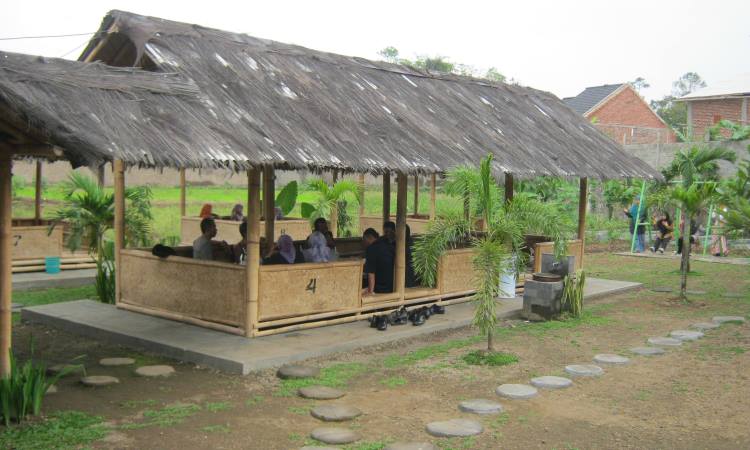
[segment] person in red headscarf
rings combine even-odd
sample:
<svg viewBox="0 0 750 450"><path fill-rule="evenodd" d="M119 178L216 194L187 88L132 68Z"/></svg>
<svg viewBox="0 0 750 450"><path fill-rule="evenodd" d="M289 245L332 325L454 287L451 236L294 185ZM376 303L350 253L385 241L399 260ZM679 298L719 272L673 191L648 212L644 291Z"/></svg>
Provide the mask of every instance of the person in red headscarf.
<svg viewBox="0 0 750 450"><path fill-rule="evenodd" d="M218 218L218 216L212 213L212 205L208 203L203 205L200 212L199 217L204 218Z"/></svg>

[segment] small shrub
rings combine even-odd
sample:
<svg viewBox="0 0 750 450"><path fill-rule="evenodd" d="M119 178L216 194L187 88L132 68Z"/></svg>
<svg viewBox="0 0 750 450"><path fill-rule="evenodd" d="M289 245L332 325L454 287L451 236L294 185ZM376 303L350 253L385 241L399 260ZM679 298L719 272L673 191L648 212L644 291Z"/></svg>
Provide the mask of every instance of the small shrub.
<svg viewBox="0 0 750 450"><path fill-rule="evenodd" d="M463 361L471 365L502 366L512 364L518 362L518 357L512 354L500 352L489 352L485 350L476 350L478 351L473 351L467 354L462 357Z"/></svg>
<svg viewBox="0 0 750 450"><path fill-rule="evenodd" d="M577 318L580 317L583 312L583 300L585 280L585 272L582 270L578 270L575 277L567 275L564 280L564 287L561 301L563 311L568 311L572 316Z"/></svg>
<svg viewBox="0 0 750 450"><path fill-rule="evenodd" d="M98 299L103 303L114 304L115 300L116 285L114 257L114 247L113 242L108 241L103 244L101 252L96 261L97 271L95 279L95 285Z"/></svg>

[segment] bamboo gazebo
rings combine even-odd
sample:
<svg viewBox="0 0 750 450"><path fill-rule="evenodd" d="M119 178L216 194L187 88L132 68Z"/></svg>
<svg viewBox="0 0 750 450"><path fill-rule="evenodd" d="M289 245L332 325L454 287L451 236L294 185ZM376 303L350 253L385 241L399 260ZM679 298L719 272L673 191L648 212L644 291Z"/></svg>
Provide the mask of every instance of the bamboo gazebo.
<svg viewBox="0 0 750 450"><path fill-rule="evenodd" d="M115 197L116 306L250 337L362 319L407 305L464 301L472 295L470 249L451 249L440 262L437 287L404 288L407 178L416 175L434 177L457 165L474 165L488 153L494 154L493 171L505 180L507 198L512 196L512 177L560 176L581 178L578 243L581 254L588 178L658 177L657 173L626 153L551 94L524 87L419 71L412 68L331 54L203 27L112 11L77 62L0 53L0 200L1 346L5 371L10 343L10 216L10 175L13 158L66 158L75 166L113 164ZM362 261L352 240L337 240L340 249L349 248L352 256L333 263L260 266L261 240L273 241L277 234L272 212L274 170L332 171L340 175L369 174L384 177L384 211L390 211L390 177L395 175L397 190L397 245L394 293L361 295ZM124 248L125 179L127 167L220 168L248 175L248 265L190 259L188 248L177 248L178 255L160 260L146 249ZM261 227L261 182L265 187L265 221Z"/></svg>

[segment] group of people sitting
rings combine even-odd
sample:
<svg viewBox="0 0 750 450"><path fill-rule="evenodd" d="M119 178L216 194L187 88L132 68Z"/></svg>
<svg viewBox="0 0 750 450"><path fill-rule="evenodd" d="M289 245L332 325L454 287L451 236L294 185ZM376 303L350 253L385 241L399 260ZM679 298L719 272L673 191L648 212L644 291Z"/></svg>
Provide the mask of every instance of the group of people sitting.
<svg viewBox="0 0 750 450"><path fill-rule="evenodd" d="M248 220L247 219L243 212L244 208L242 204L235 204L233 207L229 216L220 216L214 213L212 204L207 203L202 206L199 217L203 219L207 218L227 220L238 221L240 222ZM279 220L284 217L281 208L275 206L274 210L276 219Z"/></svg>

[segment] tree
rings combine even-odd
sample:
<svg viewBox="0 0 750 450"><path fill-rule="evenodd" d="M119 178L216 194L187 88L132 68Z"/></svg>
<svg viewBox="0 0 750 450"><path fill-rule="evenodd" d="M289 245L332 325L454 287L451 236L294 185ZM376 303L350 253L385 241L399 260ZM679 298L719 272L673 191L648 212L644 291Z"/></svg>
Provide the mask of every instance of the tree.
<svg viewBox="0 0 750 450"><path fill-rule="evenodd" d="M634 186L630 180L624 182L616 180L610 180L605 183L603 189L603 195L608 214L608 219L612 219L615 208L623 207L629 204L638 193L638 189Z"/></svg>
<svg viewBox="0 0 750 450"><path fill-rule="evenodd" d="M650 84L642 77L637 77L636 79L631 82L630 83L635 90L639 92L643 89L649 88Z"/></svg>
<svg viewBox="0 0 750 450"><path fill-rule="evenodd" d="M306 186L307 190L316 194L316 198L313 203L301 202L301 214L303 218L307 218L312 222L319 218L329 218L334 207L338 205L337 228L337 233L340 237L346 235L347 231L346 227L352 222L349 220L342 220L342 209L346 212L346 195L353 196L358 205L359 201L359 194L363 188L357 183L351 180L340 180L331 186L322 179L315 179L308 182Z"/></svg>
<svg viewBox="0 0 750 450"><path fill-rule="evenodd" d="M389 46L379 51L378 54L386 61L391 63L398 64L399 62L399 50L392 46Z"/></svg>
<svg viewBox="0 0 750 450"><path fill-rule="evenodd" d="M97 276L97 289L101 302L114 303L114 291L110 289L98 289L104 285L111 285L114 280L114 267L111 263L112 251L105 242L105 234L114 227L114 195L105 191L95 180L74 171L63 185L64 198L67 203L55 212L50 230L63 221L70 225L70 234L67 244L71 251L75 251L83 244L87 246L91 255L96 259L98 271ZM125 212L125 225L124 229L126 245L146 246L150 243L151 222L153 218L151 212L151 191L147 186L127 188L124 193L127 205Z"/></svg>
<svg viewBox="0 0 750 450"><path fill-rule="evenodd" d="M401 58L398 49L392 46L390 46L378 51L378 55L388 62L407 66L422 70L434 72L452 73L459 75L485 79L496 82L506 82L506 77L494 67L489 68L485 73L468 64L456 63L450 62L448 57L436 55L437 56L419 56L414 60L410 60L405 58Z"/></svg>
<svg viewBox="0 0 750 450"><path fill-rule="evenodd" d="M491 81L499 82L501 83L505 82L506 78L505 76L494 67L490 67L485 74L484 77L485 78Z"/></svg>
<svg viewBox="0 0 750 450"><path fill-rule="evenodd" d="M695 72L687 72L678 79L677 81L673 82L673 88L672 92L674 96L681 97L693 92L698 89L703 88L707 86L706 82Z"/></svg>
<svg viewBox="0 0 750 450"><path fill-rule="evenodd" d="M665 171L666 173L680 178L680 185L673 190L672 197L680 204L684 219L680 226L680 234L683 238L680 269L681 273L681 286L680 295L683 300L687 300L686 293L687 276L690 269L690 224L695 216L705 205L709 201L714 198L716 191L716 182L708 179L705 174L713 173L718 166L717 162L721 160L733 162L737 159L733 151L721 148L706 148L694 146L677 153L671 164Z"/></svg>
<svg viewBox="0 0 750 450"><path fill-rule="evenodd" d="M499 187L491 173L492 154L481 160L479 169L472 178L465 175L451 177L479 181L465 184L476 210L480 211L485 227L478 230L475 222L460 215L441 217L432 222L423 236L415 242L413 257L414 268L424 284L433 287L436 283L437 265L441 255L447 250L462 244L468 244L475 252L472 263L475 274L475 311L473 323L487 339L487 352L494 352L493 334L496 325L495 302L500 290L499 284L501 274L509 270L517 270L526 264L520 250L524 243L524 233L535 232L552 237L555 243L555 254L559 256L565 252L565 245L556 210L538 200L520 197L506 203L497 193ZM463 173L469 168L460 168Z"/></svg>
<svg viewBox="0 0 750 450"><path fill-rule="evenodd" d="M678 102L677 99L707 85L697 73L693 72L687 72L677 80L673 82L671 94L663 97L661 100L652 100L650 104L651 108L671 127L676 131L680 132L677 136L682 140L691 140L691 137L686 137L684 131L687 127L687 106L685 102Z"/></svg>

